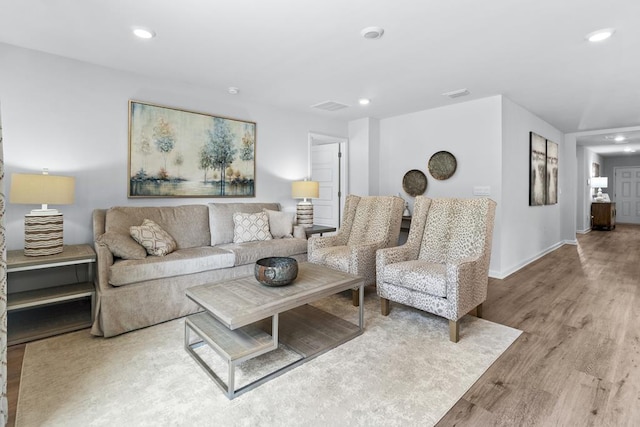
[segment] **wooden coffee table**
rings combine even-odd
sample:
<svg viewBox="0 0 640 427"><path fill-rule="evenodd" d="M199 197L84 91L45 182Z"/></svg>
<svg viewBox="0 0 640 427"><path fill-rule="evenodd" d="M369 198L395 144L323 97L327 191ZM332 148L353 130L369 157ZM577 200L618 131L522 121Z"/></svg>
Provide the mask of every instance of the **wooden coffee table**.
<svg viewBox="0 0 640 427"><path fill-rule="evenodd" d="M311 263L301 262L297 278L291 285L279 287L262 286L253 276L249 276L188 288L186 296L202 307L205 311L187 317L185 321L185 349L231 399L272 379L361 334L364 326L363 297L364 282L362 277L344 273ZM299 355L299 359L240 388L235 389L235 368L240 363L277 349L281 343ZM333 294L355 288L359 288L360 303L358 325L349 322L308 304ZM228 363L228 379L226 383L194 350L201 345L208 345ZM200 338L191 343L191 332ZM350 305L350 299L344 302ZM263 320L271 318L271 322Z"/></svg>

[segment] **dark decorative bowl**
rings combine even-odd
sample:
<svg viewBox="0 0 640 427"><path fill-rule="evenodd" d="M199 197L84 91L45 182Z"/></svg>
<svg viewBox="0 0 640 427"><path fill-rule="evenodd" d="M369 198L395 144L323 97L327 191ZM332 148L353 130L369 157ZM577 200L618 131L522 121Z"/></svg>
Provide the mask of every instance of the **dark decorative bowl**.
<svg viewBox="0 0 640 427"><path fill-rule="evenodd" d="M261 284L274 287L287 285L291 283L296 279L298 272L298 263L294 258L284 257L269 257L267 258L259 259L255 265L254 271L255 277Z"/></svg>

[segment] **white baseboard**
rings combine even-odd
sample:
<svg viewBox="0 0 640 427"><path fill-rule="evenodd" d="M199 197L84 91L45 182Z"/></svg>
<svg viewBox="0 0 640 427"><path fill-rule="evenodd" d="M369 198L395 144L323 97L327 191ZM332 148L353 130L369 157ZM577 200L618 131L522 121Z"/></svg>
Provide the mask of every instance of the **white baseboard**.
<svg viewBox="0 0 640 427"><path fill-rule="evenodd" d="M502 280L533 262L563 246L565 244L577 244L577 241L570 241L564 240L553 245L534 256L521 262L510 268L504 271L498 272L493 271L489 270L489 277Z"/></svg>
<svg viewBox="0 0 640 427"><path fill-rule="evenodd" d="M587 228L589 229L581 230L577 230L576 233L579 234L586 234L590 232L591 230L591 228Z"/></svg>

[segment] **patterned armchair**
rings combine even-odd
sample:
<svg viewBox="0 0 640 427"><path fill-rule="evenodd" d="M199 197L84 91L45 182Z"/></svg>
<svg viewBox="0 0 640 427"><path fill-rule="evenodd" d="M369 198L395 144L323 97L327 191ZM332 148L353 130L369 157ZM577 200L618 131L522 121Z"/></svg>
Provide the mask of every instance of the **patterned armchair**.
<svg viewBox="0 0 640 427"><path fill-rule="evenodd" d="M397 245L404 206L404 202L402 198L394 196L373 196L363 197L348 195L346 201L342 224L335 236L312 236L308 242L308 261L345 272L363 276L365 285L376 284L376 250ZM358 289L353 289L353 304L358 305L359 298Z"/></svg>
<svg viewBox="0 0 640 427"><path fill-rule="evenodd" d="M389 315L389 300L414 307L449 319L450 341L457 342L459 338L459 319L475 308L478 317L482 317L482 303L486 300L492 237L496 203L488 198L462 199L431 199L420 196L416 199L408 240L405 245L378 251L376 260L377 278L377 292L381 299L382 315Z"/></svg>

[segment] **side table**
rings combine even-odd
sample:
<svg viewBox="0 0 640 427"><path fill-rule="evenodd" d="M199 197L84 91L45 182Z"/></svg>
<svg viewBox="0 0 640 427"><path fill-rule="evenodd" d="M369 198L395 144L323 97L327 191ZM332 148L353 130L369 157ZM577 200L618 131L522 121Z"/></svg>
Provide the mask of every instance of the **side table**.
<svg viewBox="0 0 640 427"><path fill-rule="evenodd" d="M321 236L325 233L334 232L336 231L336 227L320 225L315 225L315 224L310 227L306 227L305 230L308 239L311 235L318 234Z"/></svg>
<svg viewBox="0 0 640 427"><path fill-rule="evenodd" d="M65 245L62 253L53 255L34 257L27 257L22 250L7 251L7 272L8 300L7 304L8 320L8 345L13 345L89 327L92 325L95 300L95 289L93 281L93 268L97 256L90 245ZM11 277L21 272L55 268L86 264L88 271L88 281L57 286L44 287L33 290L11 293Z"/></svg>

